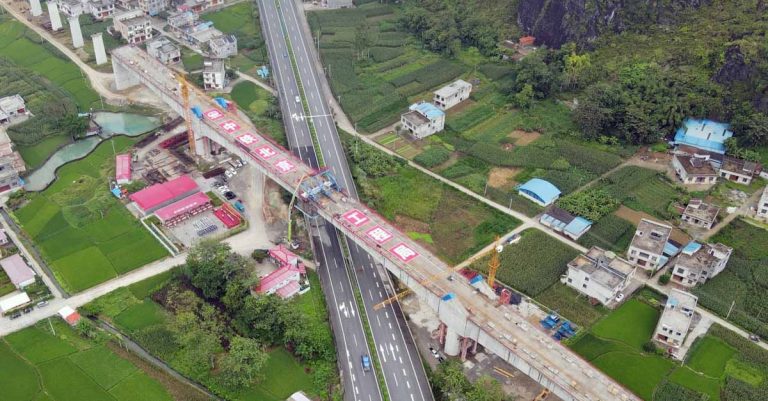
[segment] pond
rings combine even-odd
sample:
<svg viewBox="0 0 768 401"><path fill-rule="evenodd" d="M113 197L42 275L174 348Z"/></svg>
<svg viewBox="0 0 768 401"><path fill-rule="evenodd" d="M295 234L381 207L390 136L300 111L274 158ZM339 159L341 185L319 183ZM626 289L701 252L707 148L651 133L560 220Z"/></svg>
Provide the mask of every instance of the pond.
<svg viewBox="0 0 768 401"><path fill-rule="evenodd" d="M55 152L45 163L26 178L24 188L29 191L40 191L44 189L55 180L55 173L58 168L69 162L83 158L95 149L98 144L104 140L116 135L138 136L160 126L160 118L127 113L119 113L99 112L94 114L94 121L102 127L101 135L91 136L67 145Z"/></svg>

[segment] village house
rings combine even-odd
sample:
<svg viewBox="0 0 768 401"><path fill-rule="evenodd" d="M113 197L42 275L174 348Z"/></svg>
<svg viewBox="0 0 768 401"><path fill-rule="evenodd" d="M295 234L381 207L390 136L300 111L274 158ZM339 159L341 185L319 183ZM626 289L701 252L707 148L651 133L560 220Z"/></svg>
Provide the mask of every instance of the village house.
<svg viewBox="0 0 768 401"><path fill-rule="evenodd" d="M68 17L77 17L89 11L87 7L87 3L84 4L81 0L56 0L60 12Z"/></svg>
<svg viewBox="0 0 768 401"><path fill-rule="evenodd" d="M665 265L669 259L665 254L665 250L673 227L646 219L641 219L628 249L628 260L634 264L644 269L653 273Z"/></svg>
<svg viewBox="0 0 768 401"><path fill-rule="evenodd" d="M22 185L22 181L19 176L19 172L25 171L16 167L18 163L18 158L11 156L0 156L0 193L21 187Z"/></svg>
<svg viewBox="0 0 768 401"><path fill-rule="evenodd" d="M180 11L192 11L199 14L213 7L223 4L225 0L183 0L178 2L179 4L175 7Z"/></svg>
<svg viewBox="0 0 768 401"><path fill-rule="evenodd" d="M726 150L725 145L725 141L734 135L729 129L729 125L709 120L698 120L689 118L684 121L682 126L677 130L674 139L674 144L678 146L683 145L691 146L706 151L720 154L724 154Z"/></svg>
<svg viewBox="0 0 768 401"><path fill-rule="evenodd" d="M115 10L115 0L94 0L89 3L89 12L95 20L103 20L114 16Z"/></svg>
<svg viewBox="0 0 768 401"><path fill-rule="evenodd" d="M706 229L711 229L715 222L720 210L720 207L710 204L705 203L700 199L691 199L682 214L681 219L683 223L696 227Z"/></svg>
<svg viewBox="0 0 768 401"><path fill-rule="evenodd" d="M760 219L764 221L768 221L768 185L763 190L761 197L758 202L756 212L756 218Z"/></svg>
<svg viewBox="0 0 768 401"><path fill-rule="evenodd" d="M401 115L401 125L407 130L417 139L421 139L443 130L445 122L445 113L431 103L423 102L413 104L409 107L409 111Z"/></svg>
<svg viewBox="0 0 768 401"><path fill-rule="evenodd" d="M560 280L568 286L606 306L615 306L618 301L616 297L627 295L622 293L629 285L637 268L629 262L617 256L612 252L594 246L585 254L580 255L567 264L568 269L566 273Z"/></svg>
<svg viewBox="0 0 768 401"><path fill-rule="evenodd" d="M128 10L133 10L138 8L138 4L137 0L116 0L116 6L123 10L130 11Z"/></svg>
<svg viewBox="0 0 768 401"><path fill-rule="evenodd" d="M202 75L203 77L203 85L205 90L221 90L227 85L226 73L226 69L223 61L216 59L206 59L204 62Z"/></svg>
<svg viewBox="0 0 768 401"><path fill-rule="evenodd" d="M27 264L25 260L17 253L0 260L0 266L12 283L17 289L21 290L30 285L35 283L36 274Z"/></svg>
<svg viewBox="0 0 768 401"><path fill-rule="evenodd" d="M679 155L677 154L673 156L672 165L678 178L685 184L708 185L715 184L717 180L718 174L710 162L702 158L689 156Z"/></svg>
<svg viewBox="0 0 768 401"><path fill-rule="evenodd" d="M672 273L671 282L678 284L685 287L693 287L700 283L704 283L710 278L714 277L725 269L727 263L734 249L719 243L715 244L692 242L685 246L677 257Z"/></svg>
<svg viewBox="0 0 768 401"><path fill-rule="evenodd" d="M165 65L175 64L181 61L181 53L180 48L165 37L159 37L147 44L147 51L149 55L155 58Z"/></svg>
<svg viewBox="0 0 768 401"><path fill-rule="evenodd" d="M306 276L306 268L301 260L284 245L281 244L267 251L271 261L277 265L278 269L260 278L259 283L253 290L254 292L267 295L274 294L284 299L287 299L297 294L303 294L310 290L309 283Z"/></svg>
<svg viewBox="0 0 768 401"><path fill-rule="evenodd" d="M24 99L18 94L13 95L0 98L0 124L9 123L15 117L28 114Z"/></svg>
<svg viewBox="0 0 768 401"><path fill-rule="evenodd" d="M153 38L153 30L151 20L145 16L142 10L138 9L136 10L128 11L115 15L113 19L113 26L116 31L120 32L122 38L130 44L137 44Z"/></svg>
<svg viewBox="0 0 768 401"><path fill-rule="evenodd" d="M180 31L182 28L196 25L199 19L199 15L193 12L189 11L185 11L183 12L176 12L169 15L166 21L171 30L175 32Z"/></svg>
<svg viewBox="0 0 768 401"><path fill-rule="evenodd" d="M574 240L577 240L591 228L592 222L582 217L575 216L566 211L555 206L554 206L541 215L539 220L543 225Z"/></svg>
<svg viewBox="0 0 768 401"><path fill-rule="evenodd" d="M141 10L146 14L150 16L154 16L165 10L168 6L168 0L138 0L138 5Z"/></svg>
<svg viewBox="0 0 768 401"><path fill-rule="evenodd" d="M676 289L672 289L668 297L667 302L653 334L653 340L672 352L676 350L682 345L691 325L698 298L692 294Z"/></svg>
<svg viewBox="0 0 768 401"><path fill-rule="evenodd" d="M237 40L235 36L230 34L222 34L212 38L208 42L208 55L213 58L225 58L237 55L238 50L237 45Z"/></svg>
<svg viewBox="0 0 768 401"><path fill-rule="evenodd" d="M461 102L469 98L472 90L472 84L460 79L452 83L441 88L434 92L433 103L442 110L447 110Z"/></svg>
<svg viewBox="0 0 768 401"><path fill-rule="evenodd" d="M736 158L725 156L719 171L719 175L725 179L733 182L745 185L750 185L754 177L759 175L762 169L760 164L756 162L748 161Z"/></svg>

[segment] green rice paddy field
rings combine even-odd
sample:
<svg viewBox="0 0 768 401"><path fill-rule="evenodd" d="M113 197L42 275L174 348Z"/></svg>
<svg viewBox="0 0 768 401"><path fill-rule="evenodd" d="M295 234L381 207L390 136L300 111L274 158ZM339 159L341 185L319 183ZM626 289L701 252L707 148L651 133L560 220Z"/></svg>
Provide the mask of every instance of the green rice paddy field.
<svg viewBox="0 0 768 401"><path fill-rule="evenodd" d="M165 256L166 251L108 190L108 178L115 173L111 141L118 152L128 148L138 139L119 136L102 143L86 158L63 166L57 172L57 180L45 190L31 195L31 201L13 213L28 237L32 239L64 288L72 293L81 291Z"/></svg>
<svg viewBox="0 0 768 401"><path fill-rule="evenodd" d="M111 351L103 342L84 340L61 320L55 319L50 322L43 321L37 325L12 334L0 339L0 386L2 399L17 401L49 400L54 401L173 401L166 388L132 363Z"/></svg>

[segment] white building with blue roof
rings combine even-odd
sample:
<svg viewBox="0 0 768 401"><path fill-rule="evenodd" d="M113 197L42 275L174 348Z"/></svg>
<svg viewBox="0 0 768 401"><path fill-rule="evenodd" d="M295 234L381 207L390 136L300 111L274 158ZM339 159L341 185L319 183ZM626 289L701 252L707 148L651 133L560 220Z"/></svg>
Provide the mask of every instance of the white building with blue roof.
<svg viewBox="0 0 768 401"><path fill-rule="evenodd" d="M422 139L443 130L445 123L445 113L433 104L426 102L420 102L411 105L408 112L401 115L401 123L404 129L408 130L416 139Z"/></svg>
<svg viewBox="0 0 768 401"><path fill-rule="evenodd" d="M676 260L674 268L672 270L671 281L682 286L691 288L700 283L704 283L724 270L733 251L732 248L720 243L711 244L707 243L702 244L694 241L686 245L682 250Z"/></svg>
<svg viewBox="0 0 768 401"><path fill-rule="evenodd" d="M556 186L545 180L537 178L534 178L517 187L518 194L538 204L543 207L546 207L552 204L559 198L561 191Z"/></svg>
<svg viewBox="0 0 768 401"><path fill-rule="evenodd" d="M733 136L733 132L729 130L729 124L708 120L689 119L684 120L682 127L678 128L674 138L675 145L688 145L706 151L721 154L725 154L725 141Z"/></svg>
<svg viewBox="0 0 768 401"><path fill-rule="evenodd" d="M555 206L554 206L542 214L539 220L544 226L548 227L554 231L564 235L574 240L577 240L591 228L592 222L580 216L575 216L568 212Z"/></svg>

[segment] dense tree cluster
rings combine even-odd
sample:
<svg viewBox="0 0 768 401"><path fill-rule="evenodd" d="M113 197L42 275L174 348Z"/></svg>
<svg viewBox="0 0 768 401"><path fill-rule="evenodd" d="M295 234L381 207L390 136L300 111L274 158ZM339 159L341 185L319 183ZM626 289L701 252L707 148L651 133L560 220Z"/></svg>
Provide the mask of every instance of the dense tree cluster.
<svg viewBox="0 0 768 401"><path fill-rule="evenodd" d="M464 375L463 368L460 362L453 360L449 360L440 364L438 368L432 374L430 378L436 400L441 401L505 401L507 399L498 381L489 376L485 375L480 377L473 383Z"/></svg>

